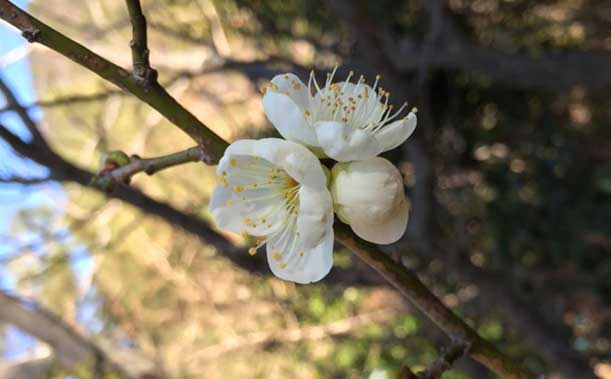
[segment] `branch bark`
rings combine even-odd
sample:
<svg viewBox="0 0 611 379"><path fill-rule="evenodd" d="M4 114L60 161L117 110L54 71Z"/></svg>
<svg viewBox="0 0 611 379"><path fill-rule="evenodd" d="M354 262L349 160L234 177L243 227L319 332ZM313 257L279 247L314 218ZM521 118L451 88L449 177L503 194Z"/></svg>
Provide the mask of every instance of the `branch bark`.
<svg viewBox="0 0 611 379"><path fill-rule="evenodd" d="M92 180L92 185L103 189L108 188L113 184L128 183L135 174L142 172L151 175L163 169L191 162L203 161L205 157L205 151L199 146L195 146L188 149L171 154L154 158L144 159L136 156L132 156L129 163L118 168L103 171Z"/></svg>
<svg viewBox="0 0 611 379"><path fill-rule="evenodd" d="M227 146L225 142L182 106L156 82L145 86L138 79L122 68L94 53L85 47L63 35L17 7L8 0L0 0L0 18L17 28L28 41L40 43L61 54L144 101L185 132L206 150L206 163L212 163L217 162Z"/></svg>
<svg viewBox="0 0 611 379"><path fill-rule="evenodd" d="M520 367L512 362L487 341L482 338L470 327L450 310L434 295L428 289L415 274L393 260L373 244L361 240L353 234L347 226L336 221L335 231L336 239L380 274L405 297L414 304L433 321L448 335L471 344L470 356L497 374L508 379L529 379L536 378L534 374Z"/></svg>
<svg viewBox="0 0 611 379"><path fill-rule="evenodd" d="M150 52L148 48L146 19L143 13L139 0L126 0L129 15L132 26L132 33L133 37L130 42L130 46L132 51L133 70L136 78L140 80L144 86L148 86L155 82L157 78L157 72L150 67L149 56Z"/></svg>
<svg viewBox="0 0 611 379"><path fill-rule="evenodd" d="M225 149L227 144L181 106L156 83L152 89L144 87L124 70L108 61L96 55L84 47L62 35L28 14L22 11L6 0L0 0L0 17L17 27L29 41L42 43L132 93L162 113L206 149L210 163L217 161ZM337 224L336 231L337 239L378 272L404 296L416 305L450 336L457 336L472 345L471 356L499 375L509 379L520 379L535 378L533 374L514 364L441 303L416 276L408 271L401 265L395 262L373 245L360 240L345 225Z"/></svg>

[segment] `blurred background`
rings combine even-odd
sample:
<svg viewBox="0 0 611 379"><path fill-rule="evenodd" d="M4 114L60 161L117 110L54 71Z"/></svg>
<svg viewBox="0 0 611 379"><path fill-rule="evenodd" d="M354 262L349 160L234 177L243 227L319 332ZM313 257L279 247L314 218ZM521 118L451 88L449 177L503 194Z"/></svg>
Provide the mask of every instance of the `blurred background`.
<svg viewBox="0 0 611 379"><path fill-rule="evenodd" d="M148 20L152 66L159 71L159 80L178 101L225 139L256 138L274 134L263 114L259 89L277 73L294 72L305 78L313 68L321 78L338 63L340 80L351 70L372 79L378 72L395 105L406 101L419 108L419 127L405 145L385 155L400 167L413 208L406 237L384 249L420 276L444 303L515 360L555 378L611 378L611 4L606 0L406 0L351 1L345 0L143 0L143 8ZM214 182L214 168L196 163L133 178L132 189L120 188L109 197L86 186L105 152L116 149L148 158L190 147L194 142L151 108L63 57L39 45L29 44L9 25L0 22L0 124L6 128L0 139L0 377L12 378L395 378L403 364L422 370L448 341L442 332L346 250L337 245L333 273L318 285L298 286L273 278L262 256L251 257L243 250L249 241L216 231L206 207ZM22 0L15 3L58 30L119 65L129 68L131 27L123 0ZM492 378L491 374L470 359L463 359L444 375L445 379Z"/></svg>

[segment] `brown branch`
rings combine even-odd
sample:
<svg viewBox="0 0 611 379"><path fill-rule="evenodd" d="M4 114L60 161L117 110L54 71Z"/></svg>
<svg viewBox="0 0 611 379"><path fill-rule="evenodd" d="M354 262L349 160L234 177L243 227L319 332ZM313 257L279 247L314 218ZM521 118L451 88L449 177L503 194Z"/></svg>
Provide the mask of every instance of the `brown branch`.
<svg viewBox="0 0 611 379"><path fill-rule="evenodd" d="M157 72L150 67L149 56L150 52L148 48L146 19L143 13L139 0L126 0L129 15L132 26L132 33L133 37L130 43L132 54L133 67L134 75L140 80L144 86L148 86L155 82L157 78Z"/></svg>
<svg viewBox="0 0 611 379"><path fill-rule="evenodd" d="M113 184L128 183L135 174L142 172L151 175L161 170L186 163L193 162L203 161L205 157L205 151L199 146L195 146L188 149L160 157L144 159L137 156L131 156L130 162L120 167L108 170L104 170L92 181L92 185L103 189L108 188Z"/></svg>
<svg viewBox="0 0 611 379"><path fill-rule="evenodd" d="M535 375L513 363L490 343L482 338L470 327L450 310L436 297L428 289L417 276L395 261L383 252L375 245L364 241L355 236L346 225L336 221L335 232L337 240L352 251L381 275L405 297L414 304L433 321L448 335L471 344L470 356L491 370L507 379L533 379Z"/></svg>
<svg viewBox="0 0 611 379"><path fill-rule="evenodd" d="M164 89L155 83L152 88L144 87L124 70L108 61L96 55L84 47L69 39L16 7L6 0L0 0L0 17L17 27L29 41L42 43L125 89L149 104L186 132L197 142L205 148L208 154L209 162L217 161L225 149L227 144L175 101ZM373 245L360 240L344 225L338 224L336 230L337 239L383 276L390 283L398 289L401 294L413 302L448 334L463 339L472 345L471 356L498 374L510 379L534 378L534 375L514 364L441 303L422 283L418 278L384 254ZM72 170L79 170L81 176L88 176L81 170L73 166Z"/></svg>
<svg viewBox="0 0 611 379"><path fill-rule="evenodd" d="M427 367L421 375L421 379L441 379L443 373L449 369L457 360L466 355L469 349L469 344L463 341L455 339L449 347L444 351L441 354L432 364Z"/></svg>
<svg viewBox="0 0 611 379"><path fill-rule="evenodd" d="M242 269L254 272L268 272L264 261L255 257L250 257L243 248L237 247L226 238L215 231L209 223L196 215L184 213L164 202L156 200L133 188L123 185L119 185L107 196L121 200L147 213L164 219L172 225L179 227L219 250L227 258ZM46 151L35 145L23 142L6 128L0 125L0 138L4 139L13 149L17 153L46 167L50 170L51 178L59 181L72 182L99 190L99 188L89 186L96 175L71 164L53 151Z"/></svg>
<svg viewBox="0 0 611 379"><path fill-rule="evenodd" d="M0 78L0 92L2 92L5 98L8 107L16 112L32 136L33 140L38 143L45 144L44 139L36 125L27 112L27 109L20 104L10 87Z"/></svg>
<svg viewBox="0 0 611 379"><path fill-rule="evenodd" d="M6 21L21 31L24 38L31 42L38 42L65 56L75 62L134 95L158 111L165 117L180 128L198 143L206 149L206 163L212 163L217 162L227 146L226 142L208 128L183 107L156 82L143 87L142 82L122 68L105 59L53 29L44 23L23 11L7 0L0 0L0 18Z"/></svg>

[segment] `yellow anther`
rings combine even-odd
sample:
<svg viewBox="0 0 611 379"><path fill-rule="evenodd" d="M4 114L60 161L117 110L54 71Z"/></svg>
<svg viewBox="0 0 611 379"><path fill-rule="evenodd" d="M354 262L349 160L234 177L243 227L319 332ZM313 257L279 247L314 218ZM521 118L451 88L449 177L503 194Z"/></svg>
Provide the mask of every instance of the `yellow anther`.
<svg viewBox="0 0 611 379"><path fill-rule="evenodd" d="M310 116L311 113L307 110L305 110L304 113L306 116Z"/></svg>
<svg viewBox="0 0 611 379"><path fill-rule="evenodd" d="M228 206L234 205L232 204L234 203L232 199L228 199L226 203L227 207Z"/></svg>
<svg viewBox="0 0 611 379"><path fill-rule="evenodd" d="M380 74L376 74L375 79L376 77L376 81L377 80L381 79L381 75Z"/></svg>
<svg viewBox="0 0 611 379"><path fill-rule="evenodd" d="M413 107L411 111L414 113L417 113L418 111L419 110L415 107Z"/></svg>
<svg viewBox="0 0 611 379"><path fill-rule="evenodd" d="M287 267L286 263L282 262L280 265L281 270L282 269L285 269Z"/></svg>
<svg viewBox="0 0 611 379"><path fill-rule="evenodd" d="M244 188L242 186L238 185L234 186L234 192L239 193L244 191Z"/></svg>
<svg viewBox="0 0 611 379"><path fill-rule="evenodd" d="M263 95L265 95L267 91L267 87L262 87L261 86L260 91Z"/></svg>
<svg viewBox="0 0 611 379"><path fill-rule="evenodd" d="M272 254L272 258L277 261L279 261L281 258L281 254L279 252L275 252Z"/></svg>
<svg viewBox="0 0 611 379"><path fill-rule="evenodd" d="M235 158L231 158L230 160L230 164L233 168L234 167L237 165L237 160Z"/></svg>
<svg viewBox="0 0 611 379"><path fill-rule="evenodd" d="M304 256L304 252L300 252L299 254L300 256Z"/></svg>
<svg viewBox="0 0 611 379"><path fill-rule="evenodd" d="M257 253L257 249L253 247L252 247L248 249L248 253L252 256L253 256Z"/></svg>
<svg viewBox="0 0 611 379"><path fill-rule="evenodd" d="M241 232L241 236L246 239L246 238L250 238L250 236L246 230L244 230Z"/></svg>
<svg viewBox="0 0 611 379"><path fill-rule="evenodd" d="M243 221L244 224L247 225L251 224L252 220L253 219L251 219L247 217L248 218L244 218Z"/></svg>
<svg viewBox="0 0 611 379"><path fill-rule="evenodd" d="M226 188L227 186L228 188L228 184L227 181L225 177L222 176L217 178L218 179L218 183L222 186Z"/></svg>
<svg viewBox="0 0 611 379"><path fill-rule="evenodd" d="M354 75L354 71L352 70L349 71L349 76L350 76Z"/></svg>

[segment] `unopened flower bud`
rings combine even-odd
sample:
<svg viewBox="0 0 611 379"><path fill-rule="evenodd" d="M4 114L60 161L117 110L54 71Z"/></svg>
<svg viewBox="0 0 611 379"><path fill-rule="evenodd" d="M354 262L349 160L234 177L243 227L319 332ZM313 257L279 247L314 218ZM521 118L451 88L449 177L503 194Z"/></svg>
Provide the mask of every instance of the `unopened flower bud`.
<svg viewBox="0 0 611 379"><path fill-rule="evenodd" d="M360 237L368 241L380 244L389 244L395 242L404 234L408 222L409 204L405 195L402 177L397 168L386 159L378 157L366 160L335 164L332 170L331 191L334 204L334 209L340 220L350 225L353 231Z"/></svg>

